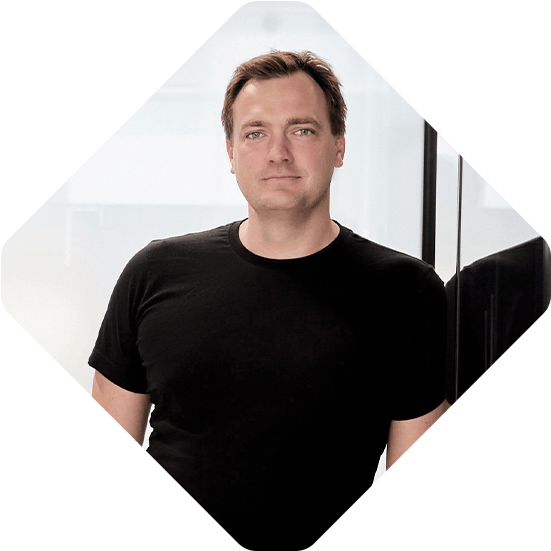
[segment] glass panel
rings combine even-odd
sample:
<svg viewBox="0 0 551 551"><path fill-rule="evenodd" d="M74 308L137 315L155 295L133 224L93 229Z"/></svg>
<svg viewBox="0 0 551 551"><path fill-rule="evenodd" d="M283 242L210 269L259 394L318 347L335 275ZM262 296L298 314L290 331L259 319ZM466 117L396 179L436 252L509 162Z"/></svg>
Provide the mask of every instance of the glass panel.
<svg viewBox="0 0 551 551"><path fill-rule="evenodd" d="M477 260L537 237L537 233L490 185L481 178L468 163L463 162L462 226L461 246L461 269Z"/></svg>
<svg viewBox="0 0 551 551"><path fill-rule="evenodd" d="M457 204L458 196L458 171L457 167L458 159L457 152L438 134L437 154L436 221L436 235L435 270L444 282L449 281L456 271L457 246L458 212Z"/></svg>
<svg viewBox="0 0 551 551"><path fill-rule="evenodd" d="M461 182L460 259L457 272L446 284L449 308L448 382L448 401L452 402L466 391L532 324L548 307L551 295L551 256L548 245L504 199L467 164L463 161ZM443 150L442 172L451 183L451 161L453 154L448 145ZM449 226L447 230L451 240L452 231ZM451 266L451 254L446 262ZM455 153L457 167L458 158Z"/></svg>

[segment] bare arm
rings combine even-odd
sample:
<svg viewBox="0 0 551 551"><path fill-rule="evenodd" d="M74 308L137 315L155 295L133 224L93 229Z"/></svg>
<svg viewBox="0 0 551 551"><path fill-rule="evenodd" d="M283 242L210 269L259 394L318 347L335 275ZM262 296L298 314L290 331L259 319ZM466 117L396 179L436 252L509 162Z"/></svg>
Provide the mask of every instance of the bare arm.
<svg viewBox="0 0 551 551"><path fill-rule="evenodd" d="M128 391L116 385L96 370L93 381L92 396L125 430L141 445L143 444L149 414L151 407L150 399L148 394L139 394Z"/></svg>
<svg viewBox="0 0 551 551"><path fill-rule="evenodd" d="M420 417L411 420L399 421L393 420L390 427L387 448L386 467L387 469L394 464L405 451L449 408L449 402L445 401L432 411Z"/></svg>

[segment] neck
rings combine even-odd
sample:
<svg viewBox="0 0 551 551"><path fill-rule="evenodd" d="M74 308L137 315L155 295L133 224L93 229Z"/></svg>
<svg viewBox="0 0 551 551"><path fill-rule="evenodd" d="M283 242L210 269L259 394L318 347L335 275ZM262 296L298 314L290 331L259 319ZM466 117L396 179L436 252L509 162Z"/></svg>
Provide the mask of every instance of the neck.
<svg viewBox="0 0 551 551"><path fill-rule="evenodd" d="M242 243L248 250L264 258L281 259L288 259L304 257L315 253L327 246L338 236L340 230L338 225L332 221L328 212L307 217L298 217L284 212L274 213L269 216L260 216L249 206L249 218L240 225L239 236Z"/></svg>

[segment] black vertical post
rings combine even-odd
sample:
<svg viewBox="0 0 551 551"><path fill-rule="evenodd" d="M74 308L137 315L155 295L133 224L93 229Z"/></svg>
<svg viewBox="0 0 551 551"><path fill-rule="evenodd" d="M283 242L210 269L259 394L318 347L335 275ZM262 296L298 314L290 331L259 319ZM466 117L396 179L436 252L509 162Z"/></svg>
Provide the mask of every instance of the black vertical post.
<svg viewBox="0 0 551 551"><path fill-rule="evenodd" d="M435 265L435 248L436 226L436 184L437 162L437 133L425 120L424 133L424 157L423 180L423 203L422 226L422 260L433 266Z"/></svg>

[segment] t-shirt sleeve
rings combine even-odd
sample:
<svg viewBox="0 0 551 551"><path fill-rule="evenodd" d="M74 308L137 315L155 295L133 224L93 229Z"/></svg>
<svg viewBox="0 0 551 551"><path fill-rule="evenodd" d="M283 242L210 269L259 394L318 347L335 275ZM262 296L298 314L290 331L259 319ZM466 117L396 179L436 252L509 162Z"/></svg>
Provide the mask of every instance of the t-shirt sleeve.
<svg viewBox="0 0 551 551"><path fill-rule="evenodd" d="M410 312L405 319L404 334L407 344L403 357L398 366L398 374L394 382L393 395L391 406L391 418L395 420L404 420L417 418L433 410L445 400L446 349L446 297L443 283L431 267L422 278L414 295Z"/></svg>
<svg viewBox="0 0 551 551"><path fill-rule="evenodd" d="M121 274L114 288L94 347L88 361L89 365L94 368L112 382L129 391L137 393L147 393L146 372L141 360L137 344L137 324L140 308L147 285L147 247L136 254L128 263Z"/></svg>

